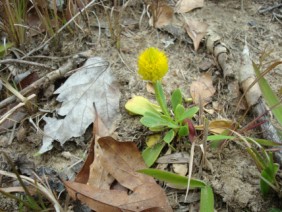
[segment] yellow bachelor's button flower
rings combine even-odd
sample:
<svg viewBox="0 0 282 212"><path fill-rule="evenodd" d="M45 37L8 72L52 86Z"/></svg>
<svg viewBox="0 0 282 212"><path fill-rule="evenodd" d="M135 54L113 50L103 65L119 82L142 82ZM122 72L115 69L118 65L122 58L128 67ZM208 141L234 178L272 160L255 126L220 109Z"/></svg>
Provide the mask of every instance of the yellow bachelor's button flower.
<svg viewBox="0 0 282 212"><path fill-rule="evenodd" d="M138 61L138 65L139 71L138 69L138 74L141 75L144 80L148 80L154 82L163 78L166 73L167 73L168 69L168 60L164 52L163 52L156 48L152 47L151 47L149 48L148 48L140 54Z"/></svg>

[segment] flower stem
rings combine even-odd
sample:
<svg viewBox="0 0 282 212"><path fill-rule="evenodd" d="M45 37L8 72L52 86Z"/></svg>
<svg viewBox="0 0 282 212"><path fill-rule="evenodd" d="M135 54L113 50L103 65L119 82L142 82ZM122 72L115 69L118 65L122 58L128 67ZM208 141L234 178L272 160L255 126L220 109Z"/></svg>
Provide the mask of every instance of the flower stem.
<svg viewBox="0 0 282 212"><path fill-rule="evenodd" d="M155 93L156 99L159 104L161 108L163 113L167 116L170 117L170 116L167 105L166 100L163 89L162 88L161 82L160 81L156 81L154 84Z"/></svg>

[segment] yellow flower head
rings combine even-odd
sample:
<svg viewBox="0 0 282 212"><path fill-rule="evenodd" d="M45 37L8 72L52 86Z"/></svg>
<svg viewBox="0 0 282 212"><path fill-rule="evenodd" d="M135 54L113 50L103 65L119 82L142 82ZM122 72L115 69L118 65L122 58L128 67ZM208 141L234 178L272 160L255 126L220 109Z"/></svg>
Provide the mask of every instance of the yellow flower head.
<svg viewBox="0 0 282 212"><path fill-rule="evenodd" d="M166 56L165 53L153 47L149 47L151 48L148 48L140 54L138 61L138 65L139 71L138 69L138 74L141 75L144 80L148 80L154 82L158 80L162 79L167 72L168 70L168 61Z"/></svg>

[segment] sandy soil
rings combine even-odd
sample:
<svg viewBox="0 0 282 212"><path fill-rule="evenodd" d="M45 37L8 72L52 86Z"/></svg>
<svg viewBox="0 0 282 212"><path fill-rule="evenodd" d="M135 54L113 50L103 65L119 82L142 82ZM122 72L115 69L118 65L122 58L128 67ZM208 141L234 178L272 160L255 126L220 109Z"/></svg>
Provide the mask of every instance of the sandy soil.
<svg viewBox="0 0 282 212"><path fill-rule="evenodd" d="M120 110L122 117L117 125L116 136L119 140L136 142L141 149L144 145L145 135L149 133L139 122L139 118L128 115L124 108L125 102L134 95L141 95L153 100L153 95L146 90L146 83L142 81L136 73L137 67L137 59L140 51L147 47L154 46L164 50L169 58L170 69L163 81L167 96L178 86L182 91L185 97L190 97L189 88L192 81L198 78L202 64L209 64L209 70L213 75L214 86L218 89L213 100L219 102L224 108L221 112L210 115L210 118L233 118L235 104L232 95L228 90L228 85L215 65L213 56L206 52L204 41L197 52L193 51L193 46L185 43L167 32L154 29L148 25L148 19L144 18L139 29L138 24L126 26L122 28L121 43L121 53L116 50L107 28L103 28L98 44L98 29L95 22L95 18L91 17L91 26L88 33L79 33L77 37L64 32L60 38L61 50L55 49L50 45L47 51L50 56L65 56L89 49L93 50L95 56L100 56L111 62L111 67L120 84L120 88L122 95L120 102ZM204 8L189 13L189 17L196 18L208 24L210 29L216 32L229 49L234 71L237 71L240 63L240 55L246 40L250 49L253 60L257 61L260 53L266 49L272 49L273 53L270 59L281 58L282 34L281 23L272 19L272 13L259 14L258 9L271 5L274 1L262 1L244 0L244 11L240 7L240 1L236 0L217 1L206 1ZM216 211L267 211L272 207L282 207L278 197L264 199L261 195L259 189L259 174L254 163L244 149L235 143L230 143L220 151L210 150L207 157L214 170L200 170L200 157L196 156L195 160L194 175L199 177L211 184L216 195ZM16 137L11 144L7 144L12 132L10 131L0 135L0 147L14 160L20 160L22 164L34 164L35 168L46 167L55 171L65 178L73 176L81 164L79 160L84 159L91 133L91 126L85 135L67 143L63 148L58 145L50 152L38 157L33 156L38 150L41 144L42 135L38 134L27 120L20 124L16 131L24 127L24 137ZM138 23L142 12L142 3L126 8L121 21L128 20ZM279 66L272 74L267 77L276 92L281 88L282 70ZM52 110L57 107L54 96L47 98L43 96L37 101L40 107ZM171 203L176 211L188 211L185 203L172 198ZM12 211L13 202L0 197L1 205L5 211ZM11 168L4 158L0 158L0 168L11 172ZM178 196L178 200L183 199L184 191L173 190L174 194ZM163 41L174 39L174 43L165 49ZM63 60L45 62L59 66L65 61ZM197 208L198 201L196 199L193 204L189 205L191 212L193 207ZM98 13L101 23L106 23L102 15ZM28 43L26 48L33 48L34 44ZM45 75L38 67L37 71L41 76ZM195 155L200 155L200 149L196 149ZM41 122L39 126L43 127L45 123ZM56 82L56 87L63 82ZM44 114L40 113L37 118L39 118ZM76 162L79 165L73 166ZM22 159L23 154L26 158Z"/></svg>

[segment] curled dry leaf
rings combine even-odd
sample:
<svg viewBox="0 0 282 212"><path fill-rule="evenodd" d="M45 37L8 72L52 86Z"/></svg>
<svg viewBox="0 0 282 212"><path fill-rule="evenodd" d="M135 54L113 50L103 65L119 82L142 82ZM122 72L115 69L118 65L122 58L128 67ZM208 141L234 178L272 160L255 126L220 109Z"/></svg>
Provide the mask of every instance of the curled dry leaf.
<svg viewBox="0 0 282 212"><path fill-rule="evenodd" d="M184 26L185 29L189 36L193 41L195 51L197 51L199 47L199 45L202 39L203 39L207 32L208 26L206 23L195 20L190 19L185 21L186 22Z"/></svg>
<svg viewBox="0 0 282 212"><path fill-rule="evenodd" d="M135 171L146 168L146 166L136 145L132 142L119 142L110 137L102 137L96 141L100 147L99 153L100 155L100 166L107 172L120 184L127 189L127 191L121 190L113 190L111 186L103 189L96 186L83 183L66 181L65 184L68 192L73 199L79 200L87 205L92 209L96 211L142 211L146 210L155 211L172 211L167 199L165 193L161 187L157 185L153 178ZM102 175L94 175L94 173L88 181L92 180L96 181L98 180L93 178L100 178ZM95 163L96 158L94 160Z"/></svg>
<svg viewBox="0 0 282 212"><path fill-rule="evenodd" d="M217 120L213 120L209 122L209 124L208 128L209 132L213 133L214 134L220 134L224 132L225 130L229 129L233 130L235 125L235 124L232 120L226 119L219 119ZM203 125L199 125L195 127L198 130L203 130L204 126Z"/></svg>
<svg viewBox="0 0 282 212"><path fill-rule="evenodd" d="M213 86L212 82L212 78L211 74L207 72L207 73L202 74L200 78L196 81L193 81L190 88L190 93L195 103L198 104L201 102L203 106L204 106L210 102L211 100L211 98L214 94L216 90L215 89Z"/></svg>
<svg viewBox="0 0 282 212"><path fill-rule="evenodd" d="M180 13L185 13L190 11L196 8L200 8L204 6L204 0L179 0L176 5L175 12Z"/></svg>
<svg viewBox="0 0 282 212"><path fill-rule="evenodd" d="M162 27L170 24L173 18L174 14L174 12L172 8L163 0L159 0L155 1L152 1L147 3L149 7L149 9L151 16L149 23L150 25L155 27L156 28L160 28Z"/></svg>

